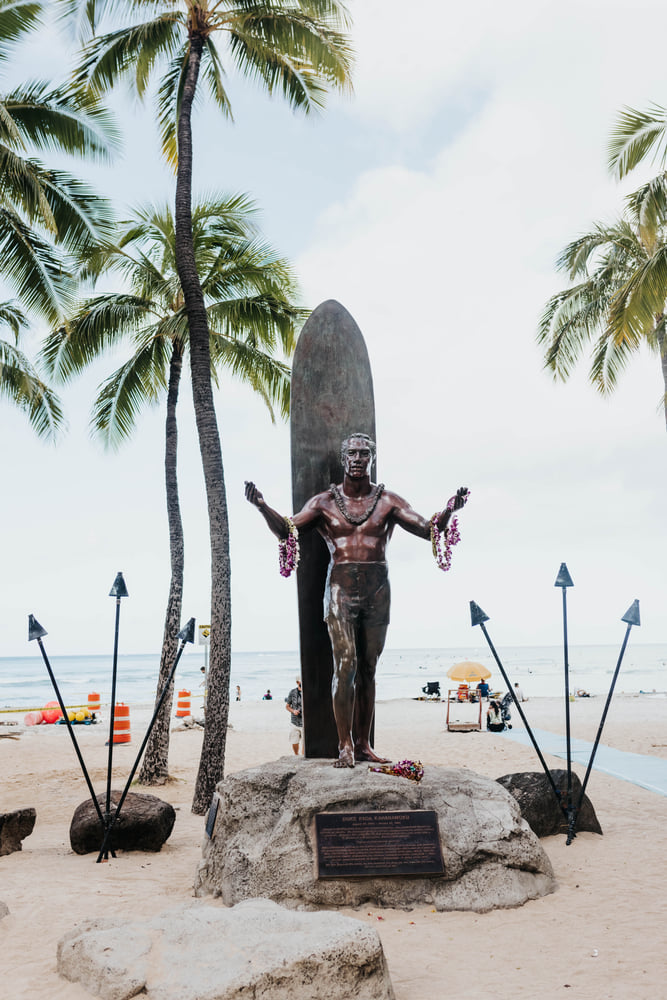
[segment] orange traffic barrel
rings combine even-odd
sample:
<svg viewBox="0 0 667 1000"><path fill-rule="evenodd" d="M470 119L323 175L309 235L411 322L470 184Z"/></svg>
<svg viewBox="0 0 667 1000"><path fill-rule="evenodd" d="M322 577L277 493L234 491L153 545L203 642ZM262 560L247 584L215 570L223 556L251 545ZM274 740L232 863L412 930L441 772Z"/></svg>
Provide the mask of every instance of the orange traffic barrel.
<svg viewBox="0 0 667 1000"><path fill-rule="evenodd" d="M100 698L100 694L96 692L88 693L88 708L91 712L100 710L101 706Z"/></svg>
<svg viewBox="0 0 667 1000"><path fill-rule="evenodd" d="M190 699L191 693L189 690L179 690L178 695L176 717L179 718L191 715L191 703Z"/></svg>
<svg viewBox="0 0 667 1000"><path fill-rule="evenodd" d="M115 707L113 733L112 741L114 744L129 743L131 739L130 724L130 710L129 705L122 703L117 703Z"/></svg>

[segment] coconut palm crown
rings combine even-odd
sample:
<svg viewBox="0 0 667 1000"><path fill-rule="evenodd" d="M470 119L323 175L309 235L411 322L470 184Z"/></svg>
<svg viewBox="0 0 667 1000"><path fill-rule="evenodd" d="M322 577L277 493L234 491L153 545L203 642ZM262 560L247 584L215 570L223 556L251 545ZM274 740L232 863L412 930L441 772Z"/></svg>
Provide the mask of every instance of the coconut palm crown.
<svg viewBox="0 0 667 1000"><path fill-rule="evenodd" d="M41 82L28 82L0 96L0 254L2 258L2 277L19 299L22 307L54 324L71 304L76 284L73 273L79 251L91 246L111 225L109 204L97 196L88 185L64 170L49 168L31 154L36 152L63 153L75 156L108 160L117 143L117 136L109 114L89 95L63 87L53 87ZM0 71L12 46L39 23L44 4L0 1Z"/></svg>
<svg viewBox="0 0 667 1000"><path fill-rule="evenodd" d="M667 343L665 332L667 297L667 174L660 174L629 196L622 217L612 224L598 224L564 248L557 261L557 266L574 284L550 297L540 321L537 336L538 342L545 347L545 365L561 380L567 379L587 346L592 345L590 381L603 394L611 392L631 356L644 346L659 356L665 389L662 401L667 424Z"/></svg>

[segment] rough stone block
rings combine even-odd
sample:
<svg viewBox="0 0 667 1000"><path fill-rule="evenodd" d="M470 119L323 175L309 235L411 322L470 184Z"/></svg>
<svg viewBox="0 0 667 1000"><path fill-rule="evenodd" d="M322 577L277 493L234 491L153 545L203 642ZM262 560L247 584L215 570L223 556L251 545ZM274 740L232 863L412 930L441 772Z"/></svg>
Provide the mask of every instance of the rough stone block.
<svg viewBox="0 0 667 1000"><path fill-rule="evenodd" d="M36 810L32 807L8 812L0 813L0 857L14 852L22 850L22 840L31 834L34 828L36 817Z"/></svg>
<svg viewBox="0 0 667 1000"><path fill-rule="evenodd" d="M567 833L568 824L564 814L557 801L546 775L542 770L538 772L520 772L502 776L496 780L512 794L518 803L523 817L538 838L561 833ZM577 819L576 830L603 834L593 806L586 794ZM567 771L563 769L554 769L550 772L565 804L567 800ZM581 792L581 782L577 774L572 772L573 802L578 803Z"/></svg>
<svg viewBox="0 0 667 1000"><path fill-rule="evenodd" d="M259 1000L362 1000L393 1000L394 994L377 931L356 920L334 913L299 913L283 909L269 900L253 899L229 909L203 905L172 911L144 922L93 920L71 931L57 944L58 973L106 1000L126 1000L139 994L166 1000L238 1000L243 997Z"/></svg>
<svg viewBox="0 0 667 1000"><path fill-rule="evenodd" d="M483 910L514 906L554 890L553 871L547 855L522 817L516 800L495 781L466 770L426 766L423 780L417 784L404 778L371 772L365 767L335 769L329 761L286 758L228 776L217 787L219 806L211 838L205 842L195 881L195 895L219 895L228 906L251 897L267 897L289 907L313 909L358 906L366 903L407 909L425 902L440 910ZM437 813L444 866L444 875L411 877L316 878L315 814L322 812L357 812L430 809Z"/></svg>
<svg viewBox="0 0 667 1000"><path fill-rule="evenodd" d="M111 835L111 845L114 850L124 850L159 851L170 835L175 821L175 811L171 805L153 795L129 792L124 801L120 816ZM88 798L75 809L70 828L70 844L75 853L84 854L99 851L103 838L103 829L92 801ZM111 791L112 815L122 793L118 791ZM96 797L104 813L106 794L102 793Z"/></svg>

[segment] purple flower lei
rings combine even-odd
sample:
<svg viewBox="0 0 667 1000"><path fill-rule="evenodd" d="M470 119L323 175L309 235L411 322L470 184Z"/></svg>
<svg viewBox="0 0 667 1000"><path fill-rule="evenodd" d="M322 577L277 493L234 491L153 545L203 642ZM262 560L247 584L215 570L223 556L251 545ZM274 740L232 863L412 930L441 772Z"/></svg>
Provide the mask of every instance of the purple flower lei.
<svg viewBox="0 0 667 1000"><path fill-rule="evenodd" d="M456 516L452 517L444 531L439 531L438 522L442 512L436 512L431 518L429 523L433 555L440 569L446 572L451 568L452 549L461 539L458 527L458 520ZM453 511L456 498L451 497L445 509ZM443 549L443 538L444 540L444 552Z"/></svg>
<svg viewBox="0 0 667 1000"><path fill-rule="evenodd" d="M419 761L404 760L394 764L386 764L378 766L369 766L369 771L390 774L403 777L418 782L422 779L424 772L423 764Z"/></svg>
<svg viewBox="0 0 667 1000"><path fill-rule="evenodd" d="M285 523L288 529L288 536L284 539L279 539L279 568L280 574L284 577L289 577L298 566L300 555L300 551L298 537L298 530L290 517L284 517Z"/></svg>

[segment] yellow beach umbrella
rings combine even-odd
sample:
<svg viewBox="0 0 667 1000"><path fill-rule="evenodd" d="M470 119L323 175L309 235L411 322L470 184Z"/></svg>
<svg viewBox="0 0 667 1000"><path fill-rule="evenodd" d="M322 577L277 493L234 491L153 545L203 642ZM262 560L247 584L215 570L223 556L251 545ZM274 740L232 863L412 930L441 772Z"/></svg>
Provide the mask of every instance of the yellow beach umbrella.
<svg viewBox="0 0 667 1000"><path fill-rule="evenodd" d="M446 673L448 677L453 680L464 682L480 681L491 677L491 672L488 668L481 664L473 661L463 661L451 667Z"/></svg>

